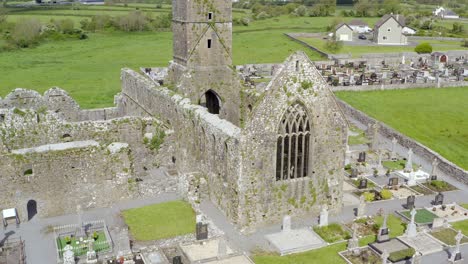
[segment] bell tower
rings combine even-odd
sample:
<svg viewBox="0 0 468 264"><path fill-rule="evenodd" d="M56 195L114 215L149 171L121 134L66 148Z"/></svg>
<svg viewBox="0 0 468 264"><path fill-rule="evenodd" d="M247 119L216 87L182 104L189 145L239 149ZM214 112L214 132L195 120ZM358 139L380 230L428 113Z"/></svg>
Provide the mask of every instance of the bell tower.
<svg viewBox="0 0 468 264"><path fill-rule="evenodd" d="M168 81L174 84L177 92L191 99L193 104L199 104L206 107L209 112L238 125L239 121L240 89L241 85L232 66L232 0L173 0L173 18L172 22L173 38L173 60L169 68Z"/></svg>

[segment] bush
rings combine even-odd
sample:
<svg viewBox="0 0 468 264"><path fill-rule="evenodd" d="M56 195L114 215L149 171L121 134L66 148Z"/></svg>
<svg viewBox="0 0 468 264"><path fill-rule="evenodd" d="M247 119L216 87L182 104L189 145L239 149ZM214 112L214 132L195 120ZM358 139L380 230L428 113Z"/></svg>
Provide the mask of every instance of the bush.
<svg viewBox="0 0 468 264"><path fill-rule="evenodd" d="M57 31L58 31L65 34L70 34L74 33L74 21L70 19L65 19L61 20L53 21Z"/></svg>
<svg viewBox="0 0 468 264"><path fill-rule="evenodd" d="M7 18L7 12L3 10L0 8L0 24L2 24L6 22Z"/></svg>
<svg viewBox="0 0 468 264"><path fill-rule="evenodd" d="M375 194L371 192L365 192L361 195L364 195L365 202L366 201L370 202L375 200Z"/></svg>
<svg viewBox="0 0 468 264"><path fill-rule="evenodd" d="M429 183L438 190L442 190L447 188L448 186L448 184L446 182L438 180L434 180Z"/></svg>
<svg viewBox="0 0 468 264"><path fill-rule="evenodd" d="M462 46L464 47L468 47L468 39L464 39L462 42Z"/></svg>
<svg viewBox="0 0 468 264"><path fill-rule="evenodd" d="M38 43L41 35L41 30L42 26L39 20L35 19L26 19L17 23L14 28L9 41L10 41L15 45L22 48L29 47L33 45Z"/></svg>
<svg viewBox="0 0 468 264"><path fill-rule="evenodd" d="M329 224L331 225L319 227L320 226L314 226L314 231L318 234L326 241L330 243L343 240L348 239L351 237L349 233L342 228L340 224L334 223Z"/></svg>
<svg viewBox="0 0 468 264"><path fill-rule="evenodd" d="M407 249L401 250L390 253L389 258L392 262L396 262L408 259L412 257L415 253L415 251L413 248L409 248Z"/></svg>
<svg viewBox="0 0 468 264"><path fill-rule="evenodd" d="M133 11L128 14L128 15L120 17L117 22L118 26L119 29L125 31L129 32L132 31L142 31L147 27L148 23L146 16L145 16L139 11Z"/></svg>
<svg viewBox="0 0 468 264"><path fill-rule="evenodd" d="M327 40L326 45L327 50L328 50L335 53L339 51L343 46L343 42L341 41L336 40L335 35Z"/></svg>
<svg viewBox="0 0 468 264"><path fill-rule="evenodd" d="M423 53L431 53L432 51L432 46L428 43L422 43L418 44L415 48L415 52L420 53L420 54Z"/></svg>
<svg viewBox="0 0 468 264"><path fill-rule="evenodd" d="M380 194L383 200L386 200L391 199L392 195L392 192L390 190L384 189L380 192Z"/></svg>
<svg viewBox="0 0 468 264"><path fill-rule="evenodd" d="M161 145L164 141L165 137L165 131L161 129L157 129L152 139L151 138L149 149L158 151Z"/></svg>

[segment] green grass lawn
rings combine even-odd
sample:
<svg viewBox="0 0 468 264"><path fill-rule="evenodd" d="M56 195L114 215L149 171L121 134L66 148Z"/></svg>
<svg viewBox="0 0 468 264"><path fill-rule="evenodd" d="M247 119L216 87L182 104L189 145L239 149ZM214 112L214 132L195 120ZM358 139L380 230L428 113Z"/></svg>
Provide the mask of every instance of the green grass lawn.
<svg viewBox="0 0 468 264"><path fill-rule="evenodd" d="M468 204L466 203L464 204L460 204L463 208L468 209Z"/></svg>
<svg viewBox="0 0 468 264"><path fill-rule="evenodd" d="M435 218L438 218L437 215L436 215L429 211L425 209L417 209L416 212L415 218L415 222L419 224L423 224L432 223ZM400 212L409 219L411 219L410 211L408 210Z"/></svg>
<svg viewBox="0 0 468 264"><path fill-rule="evenodd" d="M340 224L336 223L332 223L330 224L331 225L319 227L321 226L314 226L314 231L319 235L327 242L331 243L343 240L348 239L351 237L349 233L345 230L344 230Z"/></svg>
<svg viewBox="0 0 468 264"><path fill-rule="evenodd" d="M451 161L463 168L468 170L468 111L466 111L466 102L468 102L468 87L458 87L460 88L440 89L414 89L381 91L361 92L337 92L336 95L354 107L381 121L432 149Z"/></svg>
<svg viewBox="0 0 468 264"><path fill-rule="evenodd" d="M467 236L468 236L468 220L462 220L464 221L460 221L452 223L452 227L456 230L461 230L464 235Z"/></svg>
<svg viewBox="0 0 468 264"><path fill-rule="evenodd" d="M319 38L306 38L304 37L299 39L313 46L318 48L323 51L329 53L350 54L354 57L359 57L366 54L371 53L383 53L406 52L413 52L415 47L413 46L353 46L344 44L342 48L337 52L333 52L328 50L326 40ZM468 48L461 46L461 41L441 41L423 40L419 42L426 42L430 43L433 47L434 51L461 50L468 50Z"/></svg>
<svg viewBox="0 0 468 264"><path fill-rule="evenodd" d="M401 170L405 168L406 162L406 161L402 159L403 160L389 161L384 161L382 162L383 166L389 169L394 170ZM413 164L413 169L417 169L418 167L417 165Z"/></svg>
<svg viewBox="0 0 468 264"><path fill-rule="evenodd" d="M388 226L390 232L389 233L390 237L392 238L403 235L406 228L406 223L405 223L398 217L392 214L389 214L387 218L387 228ZM379 225L379 229L382 226L383 222L383 217L381 216L377 216L376 218L375 216L375 222Z"/></svg>
<svg viewBox="0 0 468 264"><path fill-rule="evenodd" d="M136 240L143 241L156 240L183 235L195 232L195 214L189 203L182 201L172 201L169 202L151 205L139 208L131 209L123 211L122 214L131 234Z"/></svg>
<svg viewBox="0 0 468 264"><path fill-rule="evenodd" d="M450 228L445 228L443 229L437 230L430 232L430 234L447 245L452 246L456 245L455 235L456 237L457 233L458 232ZM464 236L461 241L462 245L464 243L468 243L468 238Z"/></svg>

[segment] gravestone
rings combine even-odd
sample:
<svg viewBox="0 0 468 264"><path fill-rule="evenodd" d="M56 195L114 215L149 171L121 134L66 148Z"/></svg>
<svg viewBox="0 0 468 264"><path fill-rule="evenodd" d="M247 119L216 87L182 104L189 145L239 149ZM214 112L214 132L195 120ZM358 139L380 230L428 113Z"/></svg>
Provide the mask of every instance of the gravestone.
<svg viewBox="0 0 468 264"><path fill-rule="evenodd" d="M357 228L358 228L356 223L353 223L352 228L353 233L351 238L348 240L348 244L347 247L348 251L352 251L356 254L357 253L353 251L356 251L359 247L359 242L357 234Z"/></svg>
<svg viewBox="0 0 468 264"><path fill-rule="evenodd" d="M328 208L326 204L324 204L320 213L319 226L327 226L328 224Z"/></svg>
<svg viewBox="0 0 468 264"><path fill-rule="evenodd" d="M444 195L440 192L435 196L434 205L442 205L444 201Z"/></svg>
<svg viewBox="0 0 468 264"><path fill-rule="evenodd" d="M381 258L382 264L387 264L387 260L389 256L389 254L387 250L385 248L382 253Z"/></svg>
<svg viewBox="0 0 468 264"><path fill-rule="evenodd" d="M431 181L433 181L437 180L437 175L431 175L430 178Z"/></svg>
<svg viewBox="0 0 468 264"><path fill-rule="evenodd" d="M361 152L359 153L358 162L365 162L366 158L366 154L365 152Z"/></svg>
<svg viewBox="0 0 468 264"><path fill-rule="evenodd" d="M357 217L361 217L365 215L365 210L366 204L365 199L363 195L360 196L360 200L357 210Z"/></svg>
<svg viewBox="0 0 468 264"><path fill-rule="evenodd" d="M366 189L368 184L368 180L366 179L360 179L359 182L358 188L361 189Z"/></svg>
<svg viewBox="0 0 468 264"><path fill-rule="evenodd" d="M435 179L437 179L436 173L436 169L439 163L439 162L435 157L432 162L431 176L431 180L432 180L432 176L435 176Z"/></svg>
<svg viewBox="0 0 468 264"><path fill-rule="evenodd" d="M377 169L381 170L382 168L383 170L382 161L382 156L383 152L382 150L378 150L378 158Z"/></svg>
<svg viewBox="0 0 468 264"><path fill-rule="evenodd" d="M382 226L379 228L377 236L377 242L379 243L387 241L390 239L389 234L389 229L387 226L387 219L388 215L386 214L385 214Z"/></svg>
<svg viewBox="0 0 468 264"><path fill-rule="evenodd" d="M417 185L415 172L412 169L409 173L409 177L407 183L408 186L413 186Z"/></svg>
<svg viewBox="0 0 468 264"><path fill-rule="evenodd" d="M63 257L63 264L75 264L75 255L73 251L73 247L71 245L67 245L62 249L64 250Z"/></svg>
<svg viewBox="0 0 468 264"><path fill-rule="evenodd" d="M433 229L443 228L445 224L445 219L440 217L433 219L432 228Z"/></svg>
<svg viewBox="0 0 468 264"><path fill-rule="evenodd" d="M398 142L396 138L394 137L393 136L392 143L392 147L390 157L391 160L396 160L396 145Z"/></svg>
<svg viewBox="0 0 468 264"><path fill-rule="evenodd" d="M353 168L351 169L351 173L350 177L352 178L356 178L358 176L358 172L357 168Z"/></svg>
<svg viewBox="0 0 468 264"><path fill-rule="evenodd" d="M399 178L397 177L393 177L389 179L389 186L393 188L397 186L398 186L399 182Z"/></svg>
<svg viewBox="0 0 468 264"><path fill-rule="evenodd" d="M291 231L291 216L289 215L287 215L283 217L282 231L285 232L287 232Z"/></svg>
<svg viewBox="0 0 468 264"><path fill-rule="evenodd" d="M181 256L177 256L173 257L173 259L172 264L182 264L182 260Z"/></svg>
<svg viewBox="0 0 468 264"><path fill-rule="evenodd" d="M380 125L377 123L376 122L373 126L373 133L372 137L371 148L372 150L376 150L378 147L378 136Z"/></svg>
<svg viewBox="0 0 468 264"><path fill-rule="evenodd" d="M407 197L407 201L406 205L407 209L412 210L415 206L414 207L415 203L415 196L413 195L411 195Z"/></svg>
<svg viewBox="0 0 468 264"><path fill-rule="evenodd" d="M407 162L406 162L404 171L406 172L410 172L413 171L412 162L412 158L413 152L411 148L408 151L408 153Z"/></svg>
<svg viewBox="0 0 468 264"><path fill-rule="evenodd" d="M208 224L204 224L200 222L199 221L196 225L196 239L199 240L203 240L208 238Z"/></svg>
<svg viewBox="0 0 468 264"><path fill-rule="evenodd" d="M422 262L422 254L419 252L415 252L415 253L412 258L411 260L411 264L421 264Z"/></svg>
<svg viewBox="0 0 468 264"><path fill-rule="evenodd" d="M406 236L412 238L410 237L415 237L417 234L417 228L415 222L415 216L417 212L415 209L416 208L413 208L410 213L411 217L411 220L407 227L406 232Z"/></svg>
<svg viewBox="0 0 468 264"><path fill-rule="evenodd" d="M456 242L456 246L454 252L452 252L450 260L452 262L462 261L462 257L460 249L460 244L463 237L464 237L461 231L460 229L455 237Z"/></svg>

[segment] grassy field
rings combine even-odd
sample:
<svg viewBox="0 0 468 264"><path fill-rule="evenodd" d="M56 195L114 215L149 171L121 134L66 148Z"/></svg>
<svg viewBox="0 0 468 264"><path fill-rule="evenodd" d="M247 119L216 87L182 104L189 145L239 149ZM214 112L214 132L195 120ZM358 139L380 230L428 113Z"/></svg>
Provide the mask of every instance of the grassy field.
<svg viewBox="0 0 468 264"><path fill-rule="evenodd" d="M338 97L360 110L379 120L436 151L449 160L455 163L464 169L468 169L468 111L466 111L466 102L468 102L468 87L459 87L461 88L439 89L414 89L383 91L361 92L341 92L335 93Z"/></svg>
<svg viewBox="0 0 468 264"><path fill-rule="evenodd" d="M452 227L456 230L461 230L464 235L467 236L468 236L468 220L462 220L464 221L460 221L453 223L452 222Z"/></svg>
<svg viewBox="0 0 468 264"><path fill-rule="evenodd" d="M131 209L122 212L125 221L129 228L131 234L136 240L145 241L163 239L187 234L195 232L195 214L189 203L182 201L174 201L164 203L151 205L139 208Z"/></svg>
<svg viewBox="0 0 468 264"><path fill-rule="evenodd" d="M344 44L342 48L337 52L332 52L327 49L327 45L326 40L319 38L304 38L304 37L299 39L325 52L331 53L346 54L350 54L354 57L359 57L366 54L373 53L382 53L405 52L414 52L414 46L352 46ZM420 42L426 42L430 43L433 47L434 51L461 50L468 50L468 48L461 46L461 42L457 41L427 41L425 40Z"/></svg>

